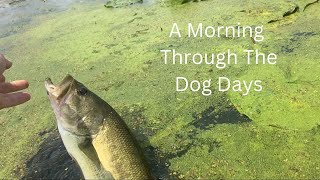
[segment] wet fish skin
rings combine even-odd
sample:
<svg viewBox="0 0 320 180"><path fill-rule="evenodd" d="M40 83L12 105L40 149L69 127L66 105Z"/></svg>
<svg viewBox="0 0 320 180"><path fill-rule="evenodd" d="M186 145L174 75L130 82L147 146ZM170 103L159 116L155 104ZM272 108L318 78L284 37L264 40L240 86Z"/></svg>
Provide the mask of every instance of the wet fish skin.
<svg viewBox="0 0 320 180"><path fill-rule="evenodd" d="M98 162L94 162L94 164L101 164L106 172L109 172L114 179L153 179L150 172L149 167L141 150L136 140L125 123L116 111L107 103L79 82L75 80L72 76L68 75L58 86L54 86L49 78L46 82L46 88L48 92L48 95L58 121L65 130L76 136L90 138L91 143L99 159ZM83 172L93 170L85 167L86 168L81 168Z"/></svg>
<svg viewBox="0 0 320 180"><path fill-rule="evenodd" d="M152 179L149 168L146 166L147 164L143 154L141 150L137 147L137 143L130 132L126 125L117 113L112 110L107 119L105 119L103 127L100 131L92 141L94 147L103 166L106 170L110 171L115 179L135 179L139 180L148 179Z"/></svg>
<svg viewBox="0 0 320 180"><path fill-rule="evenodd" d="M98 159L97 155L94 150L92 145L87 143L88 139L86 137L82 137L76 136L65 130L58 124L58 129L63 142L70 156L76 161L80 168L81 169L87 169L84 171L82 171L83 175L84 175L85 179L113 179L112 175L108 172L105 171Z"/></svg>
<svg viewBox="0 0 320 180"><path fill-rule="evenodd" d="M45 82L45 85L49 99L54 110L56 116L56 120L60 136L69 154L77 163L82 171L83 175L84 175L85 179L113 179L112 175L108 172L104 170L93 147L91 143L91 138L88 136L80 136L72 132L68 124L66 124L67 117L63 115L63 112L66 111L65 107L60 103L62 99L62 95L66 93L68 89L68 84L62 82L60 86L53 86L51 79L48 78Z"/></svg>

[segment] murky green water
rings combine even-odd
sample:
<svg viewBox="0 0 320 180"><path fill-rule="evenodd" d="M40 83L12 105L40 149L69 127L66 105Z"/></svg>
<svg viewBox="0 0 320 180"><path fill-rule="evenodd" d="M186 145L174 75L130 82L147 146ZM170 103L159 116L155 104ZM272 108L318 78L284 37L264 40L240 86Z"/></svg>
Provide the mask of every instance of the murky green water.
<svg viewBox="0 0 320 180"><path fill-rule="evenodd" d="M69 72L112 105L124 118L145 148L153 147L159 151L157 156L164 159L171 174L176 177L188 179L193 178L232 179L307 179L319 177L320 162L318 156L320 152L319 116L320 78L319 63L320 16L318 12L320 4L312 1L237 1L233 0L221 1L211 0L202 2L182 4L165 1L119 8L105 8L103 4L77 3L70 6L61 8L61 12L32 16L32 24L27 23L20 31L10 31L1 32L0 51L14 62L14 66L7 74L8 79L26 79L30 81L30 89L33 99L27 104L11 109L3 110L0 116L1 146L0 177L9 178L20 176L23 172L24 162L35 154L40 144L46 137L37 134L44 129L52 130L55 126L53 114L45 93L43 81L47 76L58 82ZM205 65L164 65L160 50L171 48L184 52L212 53L230 49L240 53L244 48L258 49L264 52L275 52L278 56L277 64L272 66L240 64L221 70ZM173 22L179 23L185 33L187 23L202 23L206 25L234 25L239 23L252 26L263 25L265 41L255 44L250 38L232 39L227 38L213 39L203 38L191 39L184 37L180 38L168 38ZM226 76L232 79L248 80L259 79L263 81L263 92L253 92L246 96L233 92L219 93L213 85L213 96L205 97L198 93L189 92L181 93L175 92L175 76L180 76L201 80L212 78L215 82L219 76ZM7 19L1 19L2 26L7 23Z"/></svg>

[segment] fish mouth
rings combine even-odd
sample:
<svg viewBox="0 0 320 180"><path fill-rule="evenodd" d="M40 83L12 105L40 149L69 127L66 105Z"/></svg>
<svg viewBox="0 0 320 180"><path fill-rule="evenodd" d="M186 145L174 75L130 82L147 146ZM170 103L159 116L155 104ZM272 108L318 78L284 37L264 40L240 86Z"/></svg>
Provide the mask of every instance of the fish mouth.
<svg viewBox="0 0 320 180"><path fill-rule="evenodd" d="M49 96L53 96L54 98L59 99L65 96L69 90L72 85L74 81L74 78L70 75L68 74L58 85L54 85L51 79L50 78L46 78L45 82L45 86L47 93Z"/></svg>

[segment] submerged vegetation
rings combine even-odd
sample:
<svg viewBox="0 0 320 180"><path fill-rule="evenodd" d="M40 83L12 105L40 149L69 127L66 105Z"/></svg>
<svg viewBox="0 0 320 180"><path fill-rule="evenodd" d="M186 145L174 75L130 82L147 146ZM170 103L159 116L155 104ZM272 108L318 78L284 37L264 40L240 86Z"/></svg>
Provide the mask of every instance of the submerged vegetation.
<svg viewBox="0 0 320 180"><path fill-rule="evenodd" d="M161 1L149 6L139 5L113 9L87 4L76 5L67 11L40 16L25 31L0 39L0 51L13 61L14 65L7 73L7 79L27 79L30 83L30 92L34 98L28 103L19 107L3 110L0 116L1 147L0 152L0 178L13 178L22 176L25 171L24 163L34 155L47 135L39 132L52 131L55 127L54 116L46 96L43 81L48 75L56 82L61 80L68 72L82 82L116 109L123 117L145 148L153 148L157 150L157 158L163 159L171 176L183 179L198 178L229 179L311 179L320 177L320 127L320 90L320 66L319 62L320 16L318 12L320 4L313 1L255 1L251 3L232 0L223 1L209 0L197 3L172 4L168 1ZM244 47L278 54L278 64L274 66L240 64L220 70L208 66L180 65L165 65L159 51L169 47L184 52L198 52L208 53L230 49L239 53ZM239 23L252 26L264 25L264 42L254 43L250 38L234 39L227 38L215 39L168 38L173 22L185 25L190 22L211 25L233 25ZM245 80L261 79L263 83L264 91L251 93L246 96L233 92L220 93L213 89L213 95L206 97L198 93L187 92L181 93L175 92L175 76L203 79L223 76Z"/></svg>

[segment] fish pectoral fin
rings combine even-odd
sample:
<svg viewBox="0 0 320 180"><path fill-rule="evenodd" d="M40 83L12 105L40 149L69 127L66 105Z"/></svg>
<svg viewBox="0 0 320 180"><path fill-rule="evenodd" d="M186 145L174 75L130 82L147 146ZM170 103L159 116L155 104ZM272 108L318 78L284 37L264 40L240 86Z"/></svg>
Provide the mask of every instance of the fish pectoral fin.
<svg viewBox="0 0 320 180"><path fill-rule="evenodd" d="M91 139L87 138L87 139L82 142L83 143L78 144L79 149L83 152L86 157L97 167L100 171L101 176L105 178L103 179L114 180L114 178L111 173L103 168L99 158L98 157L97 153L94 148L91 142Z"/></svg>
<svg viewBox="0 0 320 180"><path fill-rule="evenodd" d="M84 153L86 157L87 157L98 167L99 167L101 163L100 162L97 154L92 144L90 139L88 138L86 138L83 142L78 144L79 149Z"/></svg>

